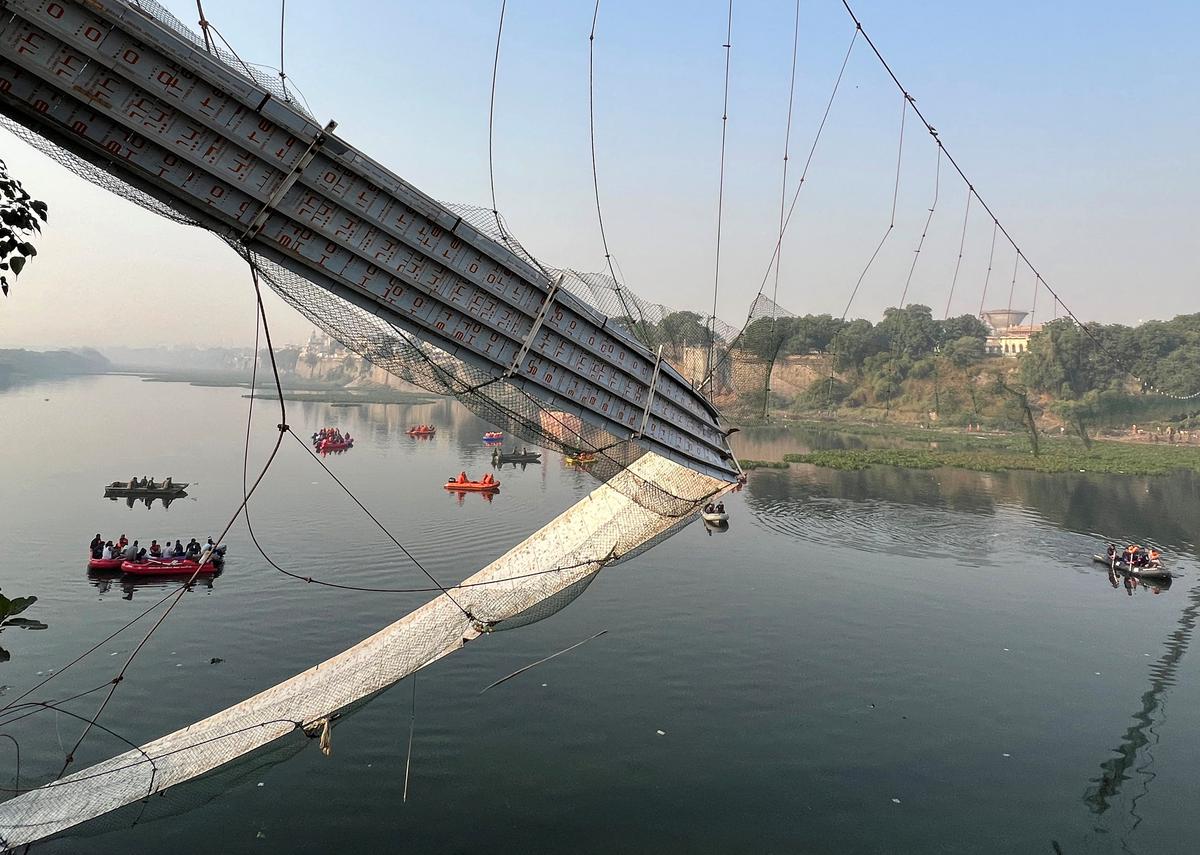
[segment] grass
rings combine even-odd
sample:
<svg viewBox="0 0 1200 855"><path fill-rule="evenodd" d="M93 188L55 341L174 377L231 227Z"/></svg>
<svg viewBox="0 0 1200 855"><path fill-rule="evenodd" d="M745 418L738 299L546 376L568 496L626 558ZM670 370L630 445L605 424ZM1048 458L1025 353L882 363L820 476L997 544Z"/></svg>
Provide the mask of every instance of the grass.
<svg viewBox="0 0 1200 855"><path fill-rule="evenodd" d="M1090 450L1076 442L1059 440L1043 442L1042 454L1035 456L1025 448L986 447L972 450L950 449L893 449L831 450L785 455L785 461L845 470L861 470L878 464L915 469L946 467L989 472L1015 470L1060 473L1083 471L1112 474L1143 475L1163 475L1180 470L1200 471L1200 448L1106 442L1094 442Z"/></svg>
<svg viewBox="0 0 1200 855"><path fill-rule="evenodd" d="M785 461L775 461L751 460L738 460L739 464L744 471L748 471L758 469L785 469L789 467L789 463Z"/></svg>

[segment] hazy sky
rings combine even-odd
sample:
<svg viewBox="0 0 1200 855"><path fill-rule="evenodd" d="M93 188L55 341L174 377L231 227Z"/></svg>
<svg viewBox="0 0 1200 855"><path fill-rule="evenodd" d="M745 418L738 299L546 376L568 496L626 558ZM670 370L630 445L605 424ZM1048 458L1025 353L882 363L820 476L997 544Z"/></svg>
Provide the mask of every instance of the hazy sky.
<svg viewBox="0 0 1200 855"><path fill-rule="evenodd" d="M1127 322L1200 310L1195 200L1200 197L1200 53L1195 49L1200 3L1013 0L1005 2L858 0L855 11L943 140L1049 282L1086 318ZM596 44L596 106L599 173L610 246L631 288L649 299L704 312L711 306L726 5L708 0L680 3L602 0ZM499 2L397 2L292 0L288 5L286 66L319 120L337 119L339 133L437 199L488 204L488 96ZM252 294L244 264L211 234L168 223L83 181L2 130L0 153L29 191L50 204L51 219L35 258L0 309L0 346L204 343L248 346L253 338ZM509 0L496 102L496 183L499 206L525 246L552 264L599 270L604 266L592 195L588 137L588 0ZM901 99L865 43L857 42L784 246L779 302L792 311L840 314L855 280L889 221ZM719 315L739 325L762 280L776 236L794 9L787 0L735 2ZM909 114L895 228L850 313L873 318L898 301L931 202L936 149ZM790 176L795 185L853 28L838 0L803 0ZM945 309L961 235L966 187L943 168L939 200L907 300ZM247 60L278 63L278 2L205 0L206 14ZM952 313L978 311L992 227L977 207L971 214ZM989 288L988 306L1006 306L1013 268L1012 249L1000 244ZM277 341L301 341L310 325L276 299L269 304ZM1021 271L1013 306L1030 309L1033 279ZM165 3L189 24L196 18L193 0ZM1037 306L1040 320L1051 310L1044 293Z"/></svg>

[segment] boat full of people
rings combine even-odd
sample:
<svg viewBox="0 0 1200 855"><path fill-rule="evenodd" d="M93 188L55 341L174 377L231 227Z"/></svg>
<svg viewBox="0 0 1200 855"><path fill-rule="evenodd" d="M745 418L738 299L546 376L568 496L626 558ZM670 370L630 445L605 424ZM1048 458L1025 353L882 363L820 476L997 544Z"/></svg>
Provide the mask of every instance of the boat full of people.
<svg viewBox="0 0 1200 855"><path fill-rule="evenodd" d="M145 476L139 478L135 476L125 482L115 481L105 485L105 496L113 498L122 497L140 497L144 496L163 497L175 497L184 493L188 484L187 482L175 482L170 475L161 481L156 481L153 477Z"/></svg>
<svg viewBox="0 0 1200 855"><path fill-rule="evenodd" d="M332 427L318 429L312 436L313 447L317 452L323 454L347 450L352 447L354 441L349 432L343 434L339 429Z"/></svg>
<svg viewBox="0 0 1200 855"><path fill-rule="evenodd" d="M458 476L450 478L444 486L446 490L454 491L491 492L498 492L500 488L500 482L493 477L490 473L486 473L480 481L472 481L463 470Z"/></svg>
<svg viewBox="0 0 1200 855"><path fill-rule="evenodd" d="M565 454L562 458L565 465L574 467L579 466L587 466L593 464L596 460L596 456L589 452L576 451Z"/></svg>
<svg viewBox="0 0 1200 855"><path fill-rule="evenodd" d="M161 545L156 538L146 547L136 539L130 542L125 533L115 540L105 540L98 532L89 545L88 570L96 572L121 572L145 575L190 575L199 569L207 573L219 572L223 566L226 546L216 546L211 537L203 545L193 536L186 545L179 539L165 539Z"/></svg>
<svg viewBox="0 0 1200 855"><path fill-rule="evenodd" d="M1148 579L1169 579L1173 576L1163 563L1161 553L1157 550L1134 544L1121 548L1112 543L1108 543L1105 555L1094 555L1093 560L1097 563L1103 564L1120 573Z"/></svg>
<svg viewBox="0 0 1200 855"><path fill-rule="evenodd" d="M414 437L430 437L436 434L437 429L435 425L425 424L421 424L408 428L407 435Z"/></svg>

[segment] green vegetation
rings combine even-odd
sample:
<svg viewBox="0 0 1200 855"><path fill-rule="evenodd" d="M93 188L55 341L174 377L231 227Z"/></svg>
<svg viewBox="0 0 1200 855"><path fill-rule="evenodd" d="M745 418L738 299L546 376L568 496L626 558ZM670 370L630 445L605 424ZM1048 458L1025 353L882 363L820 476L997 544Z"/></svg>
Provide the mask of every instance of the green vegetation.
<svg viewBox="0 0 1200 855"><path fill-rule="evenodd" d="M19 275L29 259L37 255L37 251L29 239L40 234L42 223L47 222L48 210L46 203L32 198L24 189L19 180L11 176L4 161L0 159L0 292L7 297L10 287L7 274Z"/></svg>
<svg viewBox="0 0 1200 855"><path fill-rule="evenodd" d="M921 449L888 449L832 450L785 455L785 461L846 470L861 470L877 464L917 469L945 467L984 471L1026 470L1050 473L1077 472L1081 471L1116 474L1161 475L1180 470L1200 471L1200 448L1108 442L1094 442L1089 448L1074 440L1057 440L1045 442L1038 456L998 437L996 442L983 441L983 448L944 447Z"/></svg>
<svg viewBox="0 0 1200 855"><path fill-rule="evenodd" d="M16 617L37 601L37 596L19 597L11 599L0 593L0 633L6 628L17 628L27 630L39 630L48 628L46 624L38 620ZM0 662L7 662L11 658L9 652L0 646Z"/></svg>
<svg viewBox="0 0 1200 855"><path fill-rule="evenodd" d="M903 308L888 308L878 324L862 319L845 322L827 315L757 319L747 327L736 347L769 364L788 356L809 355L819 358L807 368L830 373L789 398L765 387L740 389L737 401L727 406L733 417L754 421L773 408L797 415L820 413L880 421L901 421L1022 431L1035 446L1039 431L1062 427L1087 444L1099 429L1132 425L1200 429L1200 401L1183 401L1154 393L1189 394L1200 390L1200 314L1179 316L1169 321L1153 321L1137 326L1090 324L1087 332L1068 318L1049 322L1030 338L1028 351L1014 360L985 356L986 326L972 315L935 321L929 307L913 303Z"/></svg>
<svg viewBox="0 0 1200 855"><path fill-rule="evenodd" d="M790 465L785 461L770 461L747 459L749 460L739 460L738 463L744 471L749 471L757 469L786 469Z"/></svg>

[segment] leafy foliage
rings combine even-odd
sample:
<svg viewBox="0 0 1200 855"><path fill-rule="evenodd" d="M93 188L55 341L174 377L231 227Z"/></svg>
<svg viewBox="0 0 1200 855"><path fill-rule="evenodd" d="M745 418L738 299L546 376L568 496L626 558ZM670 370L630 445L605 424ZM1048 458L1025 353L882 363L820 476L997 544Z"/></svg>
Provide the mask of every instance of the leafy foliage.
<svg viewBox="0 0 1200 855"><path fill-rule="evenodd" d="M0 631L9 627L30 630L46 629L47 625L40 621L16 617L37 601L37 596L19 597L11 599L0 593ZM11 657L8 651L0 646L0 662L7 662Z"/></svg>
<svg viewBox="0 0 1200 855"><path fill-rule="evenodd" d="M41 232L41 224L47 221L48 209L44 202L33 199L24 189L19 181L9 175L7 165L0 159L0 292L7 296L10 286L7 274L12 273L14 278L21 273L29 259L37 255L37 251L30 241L31 237Z"/></svg>

